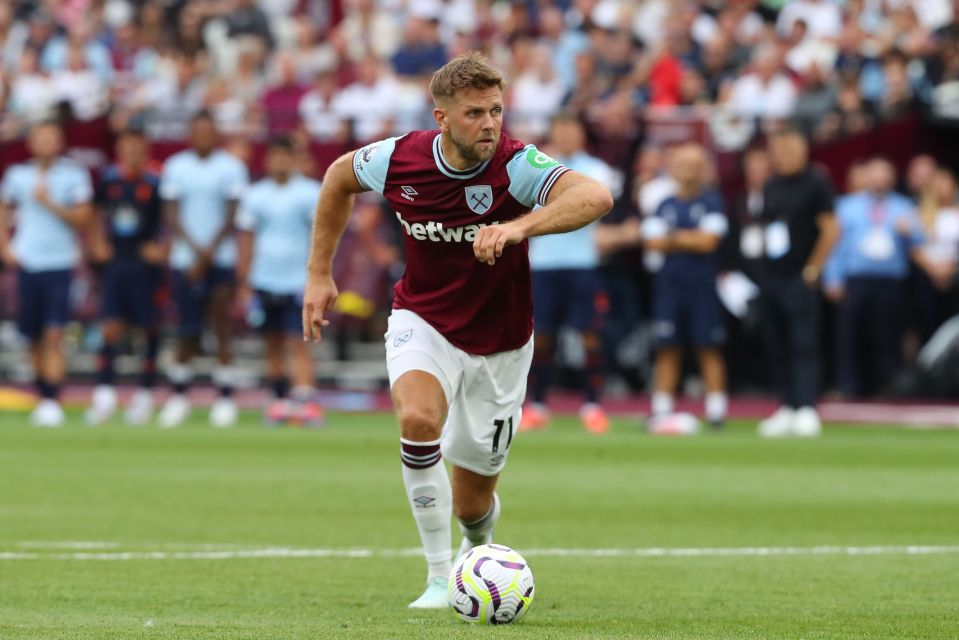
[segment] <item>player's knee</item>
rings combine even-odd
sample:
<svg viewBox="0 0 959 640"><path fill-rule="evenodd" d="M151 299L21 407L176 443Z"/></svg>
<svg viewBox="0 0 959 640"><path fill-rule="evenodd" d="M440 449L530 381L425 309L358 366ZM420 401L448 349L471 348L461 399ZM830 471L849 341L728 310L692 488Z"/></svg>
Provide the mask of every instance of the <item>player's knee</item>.
<svg viewBox="0 0 959 640"><path fill-rule="evenodd" d="M425 406L402 407L398 412L398 418L403 439L417 442L428 442L437 440L441 437L443 420L440 412Z"/></svg>

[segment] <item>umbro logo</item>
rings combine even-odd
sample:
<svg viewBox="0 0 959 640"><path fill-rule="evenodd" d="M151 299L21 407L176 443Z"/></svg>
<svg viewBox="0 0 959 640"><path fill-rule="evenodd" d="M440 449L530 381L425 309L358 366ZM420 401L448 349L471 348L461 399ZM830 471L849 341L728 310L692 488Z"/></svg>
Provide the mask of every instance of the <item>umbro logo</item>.
<svg viewBox="0 0 959 640"><path fill-rule="evenodd" d="M414 201L413 195L414 196L418 195L418 192L411 186L401 186L401 197L402 197L410 201Z"/></svg>
<svg viewBox="0 0 959 640"><path fill-rule="evenodd" d="M410 339L414 330L411 329L398 336L394 340L394 347L400 347L407 343Z"/></svg>
<svg viewBox="0 0 959 640"><path fill-rule="evenodd" d="M430 508L435 501L435 498L427 496L419 496L413 500L419 507L424 508Z"/></svg>

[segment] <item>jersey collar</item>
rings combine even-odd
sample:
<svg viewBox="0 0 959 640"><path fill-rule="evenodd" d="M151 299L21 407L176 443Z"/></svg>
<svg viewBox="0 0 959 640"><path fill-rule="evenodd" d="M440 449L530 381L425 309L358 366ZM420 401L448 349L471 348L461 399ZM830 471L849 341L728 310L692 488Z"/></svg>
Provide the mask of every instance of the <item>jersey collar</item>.
<svg viewBox="0 0 959 640"><path fill-rule="evenodd" d="M462 170L457 169L448 163L443 155L441 141L442 134L438 134L434 137L433 144L433 153L436 165L440 172L448 177L456 179L470 179L480 174L486 167L490 163L490 159L466 169Z"/></svg>

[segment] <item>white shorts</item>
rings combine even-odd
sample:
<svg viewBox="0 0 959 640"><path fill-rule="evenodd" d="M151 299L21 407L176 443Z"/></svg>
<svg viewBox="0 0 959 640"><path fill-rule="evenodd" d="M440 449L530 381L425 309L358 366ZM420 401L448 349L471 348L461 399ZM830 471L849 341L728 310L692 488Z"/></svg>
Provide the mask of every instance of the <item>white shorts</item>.
<svg viewBox="0 0 959 640"><path fill-rule="evenodd" d="M454 346L422 318L409 310L396 309L391 312L385 337L387 369L391 386L407 371L423 371L434 376L442 386L447 400L448 411L442 434L441 450L444 457L453 464L484 476L494 476L502 470L519 426L533 350L532 339L521 348L487 356L471 355Z"/></svg>

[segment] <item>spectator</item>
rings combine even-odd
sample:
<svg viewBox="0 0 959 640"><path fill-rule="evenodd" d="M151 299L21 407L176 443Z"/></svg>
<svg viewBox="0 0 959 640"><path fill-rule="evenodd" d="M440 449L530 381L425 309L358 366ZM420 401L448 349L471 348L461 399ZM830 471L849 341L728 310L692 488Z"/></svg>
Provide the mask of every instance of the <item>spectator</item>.
<svg viewBox="0 0 959 640"><path fill-rule="evenodd" d="M802 21L807 25L808 29L806 37L818 40L834 40L839 38L842 30L842 16L839 4L831 0L794 0L786 3L777 17L776 28L780 35L788 35L797 21Z"/></svg>
<svg viewBox="0 0 959 640"><path fill-rule="evenodd" d="M235 38L243 36L253 36L259 39L267 50L273 49L274 39L269 20L263 10L257 6L256 0L231 0L232 8L225 16L225 20L227 28L227 33L230 38Z"/></svg>
<svg viewBox="0 0 959 640"><path fill-rule="evenodd" d="M7 104L9 120L4 123L7 129L5 137L12 137L22 133L26 125L49 119L54 115L58 100L57 90L51 78L39 68L39 52L32 48L26 48L19 61L19 67L11 84L9 97Z"/></svg>
<svg viewBox="0 0 959 640"><path fill-rule="evenodd" d="M392 58L392 64L397 76L413 76L430 75L446 63L447 55L444 45L440 40L438 16L429 11L417 11L414 3L412 14L407 19L403 32L403 42Z"/></svg>
<svg viewBox="0 0 959 640"><path fill-rule="evenodd" d="M303 96L298 106L299 119L302 125L313 139L322 142L343 142L347 139L348 129L345 122L335 110L334 103L337 93L336 78L332 70L320 70L316 75L312 88Z"/></svg>
<svg viewBox="0 0 959 640"><path fill-rule="evenodd" d="M396 81L385 73L379 60L370 55L357 66L357 80L342 90L334 101L334 109L339 117L352 125L351 131L354 139L360 141L367 141L381 139L392 134L395 122L396 110L394 102L398 87Z"/></svg>
<svg viewBox="0 0 959 640"><path fill-rule="evenodd" d="M687 346L695 349L706 390L705 409L706 420L715 428L720 428L725 420L727 406L725 365L720 349L726 338L723 315L716 290L718 270L717 249L729 226L718 193L707 189L703 181L707 160L705 150L697 144L687 144L675 149L672 166L677 187L676 194L663 201L652 216L644 221L642 230L643 244L647 249L665 254L663 266L655 277L653 311L653 332L657 347L651 426L656 429L655 421L663 419L674 411L674 397L682 371L682 349Z"/></svg>
<svg viewBox="0 0 959 640"><path fill-rule="evenodd" d="M185 139L188 129L188 123L203 107L207 84L200 72L200 59L186 54L178 54L172 60L174 67L172 73L165 73L155 80L142 86L135 96L130 111L115 113L114 125L120 128L124 128L131 119L141 114L146 116L147 132L152 139Z"/></svg>
<svg viewBox="0 0 959 640"><path fill-rule="evenodd" d="M797 92L794 84L781 70L781 57L775 46L767 44L758 46L753 55L754 71L742 76L733 83L729 104L734 113L744 118L771 119L782 119L790 117L794 110L797 97Z"/></svg>
<svg viewBox="0 0 959 640"><path fill-rule="evenodd" d="M334 68L338 63L335 51L329 43L318 44L314 25L308 18L301 16L295 20L295 38L293 46L290 50L290 54L294 59L294 65L297 75L297 81L301 84L306 85L311 83L319 72Z"/></svg>
<svg viewBox="0 0 959 640"><path fill-rule="evenodd" d="M828 180L817 170L809 166L807 142L796 129L782 129L770 138L770 155L775 175L763 191L764 259L760 281L760 311L771 375L779 391L783 406L771 417L760 422L759 433L765 437L799 436L804 437L819 436L822 423L814 406L819 392L820 351L819 296L816 289L823 266L832 249L837 233L833 210L833 195Z"/></svg>
<svg viewBox="0 0 959 640"><path fill-rule="evenodd" d="M924 190L920 204L920 212L928 243L923 247L925 259L931 266L930 272L936 275L924 284L926 316L922 333L927 339L947 319L959 313L959 281L956 274L959 269L959 192L955 175L947 169L937 169L929 186Z"/></svg>
<svg viewBox="0 0 959 640"><path fill-rule="evenodd" d="M254 109L234 94L228 79L220 77L215 79L209 84L204 100L204 109L210 112L216 124L218 130L228 137L239 136L250 137L259 133L255 122Z"/></svg>
<svg viewBox="0 0 959 640"><path fill-rule="evenodd" d="M377 6L376 0L348 0L345 4L346 15L343 20L336 28L336 39L340 41L347 58L358 65L371 54L378 60L388 60L396 53L400 43L399 36L401 32L395 16L385 9Z"/></svg>
<svg viewBox="0 0 959 640"><path fill-rule="evenodd" d="M87 66L88 58L82 45L72 42L67 53L67 67L53 73L52 82L57 92L59 101L69 104L74 118L83 121L89 121L106 114L109 105L108 86L99 75Z"/></svg>
<svg viewBox="0 0 959 640"><path fill-rule="evenodd" d="M875 159L866 165L865 179L868 189L838 199L836 214L840 235L823 275L823 283L827 296L839 305L839 318L836 342L839 389L845 397L856 398L879 391L889 382L901 359L905 281L908 276L910 258L931 271L922 251L923 233L915 208L909 199L891 191L895 181L895 170L887 160ZM864 366L868 356L869 368Z"/></svg>
<svg viewBox="0 0 959 640"><path fill-rule="evenodd" d="M526 68L519 72L509 92L507 118L512 135L535 142L543 139L549 129L549 119L559 111L565 92L562 79L555 72L548 47L542 45L535 45L532 50Z"/></svg>
<svg viewBox="0 0 959 640"><path fill-rule="evenodd" d="M793 116L793 123L808 137L813 136L823 119L836 109L837 95L835 87L829 80L824 71L819 65L814 63L806 68L803 78L803 91L798 98Z"/></svg>
<svg viewBox="0 0 959 640"><path fill-rule="evenodd" d="M46 72L51 74L68 68L72 49L79 49L85 58L85 67L97 74L103 83L111 82L114 71L112 57L108 48L102 43L93 39L90 24L86 19L79 19L71 24L67 36L58 36L53 38L42 51L41 66Z"/></svg>
<svg viewBox="0 0 959 640"><path fill-rule="evenodd" d="M295 59L289 52L280 52L275 57L277 83L265 91L261 100L261 106L265 114L267 135L271 137L281 135L288 134L297 128L299 124L299 103L309 89L298 82L295 64Z"/></svg>
<svg viewBox="0 0 959 640"><path fill-rule="evenodd" d="M766 148L754 147L747 150L743 155L742 162L744 181L744 187L740 195L735 199L729 215L729 232L724 239L722 263L725 271L742 271L752 278L756 278L761 270L761 260L763 253L763 236L761 218L764 206L764 187L771 176L770 160Z"/></svg>

